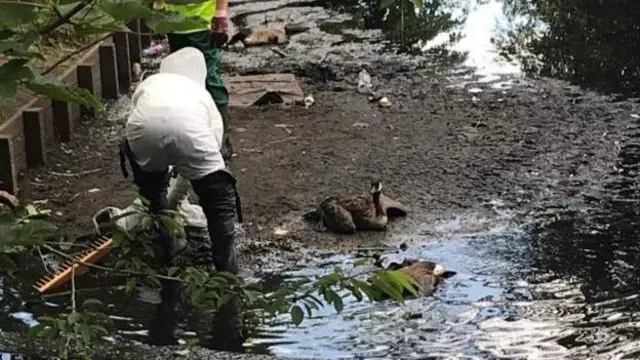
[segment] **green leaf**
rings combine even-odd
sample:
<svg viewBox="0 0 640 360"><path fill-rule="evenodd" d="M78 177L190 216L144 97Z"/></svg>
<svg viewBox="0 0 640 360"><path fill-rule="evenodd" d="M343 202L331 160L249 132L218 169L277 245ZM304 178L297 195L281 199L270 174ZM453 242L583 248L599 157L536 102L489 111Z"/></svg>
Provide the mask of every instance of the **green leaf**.
<svg viewBox="0 0 640 360"><path fill-rule="evenodd" d="M41 39L40 34L33 32L29 32L25 34L14 33L9 36L5 37L0 36L0 52L13 57L36 58L42 60L45 58L38 52L29 50L32 45Z"/></svg>
<svg viewBox="0 0 640 360"><path fill-rule="evenodd" d="M312 302L306 301L303 303L307 312L307 316L310 318L312 315L312 307L316 305Z"/></svg>
<svg viewBox="0 0 640 360"><path fill-rule="evenodd" d="M75 311L67 315L67 322L70 324L74 324L80 322L82 318L82 316L79 312L75 312Z"/></svg>
<svg viewBox="0 0 640 360"><path fill-rule="evenodd" d="M380 0L380 8L382 9L386 9L394 5L397 0ZM403 1L405 0L401 0L399 1Z"/></svg>
<svg viewBox="0 0 640 360"><path fill-rule="evenodd" d="M26 65L28 61L27 59L13 59L0 66L0 97L4 98L8 98L12 100L17 97L19 82L33 76L33 72Z"/></svg>
<svg viewBox="0 0 640 360"><path fill-rule="evenodd" d="M414 5L414 8L417 9L421 9L423 7L424 1L425 0L412 0Z"/></svg>
<svg viewBox="0 0 640 360"><path fill-rule="evenodd" d="M146 6L140 0L100 0L97 5L105 12L112 16L116 21L127 21L137 19L145 19L151 16L153 13L150 8Z"/></svg>
<svg viewBox="0 0 640 360"><path fill-rule="evenodd" d="M155 12L147 21L147 25L155 32L159 34L164 34L173 32L186 31L196 28L207 26L208 22L201 18L195 17L186 18L175 12L169 12L161 13Z"/></svg>
<svg viewBox="0 0 640 360"><path fill-rule="evenodd" d="M15 3L2 3L0 14L0 28L14 29L22 25L34 22L37 20L38 13L36 12L36 8L43 5L41 5L34 1L35 2Z"/></svg>
<svg viewBox="0 0 640 360"><path fill-rule="evenodd" d="M291 309L290 313L292 318L293 323L297 326L302 322L304 318L304 314L302 309L298 305L294 305Z"/></svg>
<svg viewBox="0 0 640 360"><path fill-rule="evenodd" d="M332 290L328 290L326 294L328 301L332 304L333 304L334 308L338 313L342 312L344 306L342 298L334 291Z"/></svg>
<svg viewBox="0 0 640 360"><path fill-rule="evenodd" d="M373 280L372 284L380 289L385 293L395 300L401 303L404 303L402 287L393 280L389 275L389 271L377 271Z"/></svg>
<svg viewBox="0 0 640 360"><path fill-rule="evenodd" d="M103 110L105 106L87 90L71 85L65 83L56 77L48 75L46 76L37 75L27 83L27 87L34 92L54 100L71 102L93 108L97 110Z"/></svg>
<svg viewBox="0 0 640 360"><path fill-rule="evenodd" d="M12 275L18 268L15 262L8 256L0 253L0 268L5 274Z"/></svg>
<svg viewBox="0 0 640 360"><path fill-rule="evenodd" d="M361 259L357 259L354 263L354 267L363 266L368 264L369 263L369 259L367 258L359 258Z"/></svg>
<svg viewBox="0 0 640 360"><path fill-rule="evenodd" d="M407 290L415 296L419 294L419 289L420 291L421 285L411 276L403 272L397 271L387 271L385 274L390 280L399 285L403 290Z"/></svg>
<svg viewBox="0 0 640 360"><path fill-rule="evenodd" d="M127 279L125 286L125 291L128 295L129 294L134 291L137 285L137 280L135 277L131 277Z"/></svg>
<svg viewBox="0 0 640 360"><path fill-rule="evenodd" d="M82 326L81 331L82 340L85 346L89 346L92 345L92 341L93 335L90 327L83 327Z"/></svg>
<svg viewBox="0 0 640 360"><path fill-rule="evenodd" d="M96 310L101 308L104 306L103 302L97 299L87 299L83 302L82 307L83 309L90 310Z"/></svg>

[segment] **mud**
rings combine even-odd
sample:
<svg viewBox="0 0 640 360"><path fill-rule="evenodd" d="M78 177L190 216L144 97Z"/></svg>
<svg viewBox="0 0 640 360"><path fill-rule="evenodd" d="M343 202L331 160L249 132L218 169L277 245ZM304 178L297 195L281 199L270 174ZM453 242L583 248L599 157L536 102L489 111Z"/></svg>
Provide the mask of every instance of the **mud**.
<svg viewBox="0 0 640 360"><path fill-rule="evenodd" d="M301 246L328 249L379 246L393 241L402 229L402 239L425 232L437 220L462 211L477 211L494 198L499 197L525 212L540 209L559 201L569 207L583 189L592 188L609 173L616 154L616 144L633 108L627 103L608 103L604 97L583 93L552 80L529 82L505 91L487 86L483 92L472 94L465 88L447 87L453 79L425 70L388 73L389 69L374 69L372 74L380 89L386 90L394 106L382 109L355 91L348 80L328 82L327 87L343 91L320 90L311 86L315 81L302 78L304 91L312 92L316 102L308 109L297 107L284 109L277 105L245 109L233 109L233 141L237 153L232 166L239 180L245 215L244 263L251 268L253 256L261 258L260 266L274 259L273 250L281 249L276 256L294 261L302 256ZM22 197L24 201L45 200L44 206L53 210L54 220L75 236L91 231L91 215L106 205L126 206L135 195L135 186L119 172L116 141L122 130L127 100L121 99L108 118L87 120L78 125L73 143L53 147L49 152L47 166L27 171L22 178ZM411 207L413 212L408 218L395 221L387 232L341 236L314 233L299 217L328 195L366 192L367 176L372 173L382 173L386 193Z"/></svg>

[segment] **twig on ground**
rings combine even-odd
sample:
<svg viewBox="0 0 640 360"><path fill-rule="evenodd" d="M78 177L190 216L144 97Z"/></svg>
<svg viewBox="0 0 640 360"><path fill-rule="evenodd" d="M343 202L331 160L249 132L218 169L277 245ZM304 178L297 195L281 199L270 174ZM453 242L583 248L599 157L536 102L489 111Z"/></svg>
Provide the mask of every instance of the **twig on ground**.
<svg viewBox="0 0 640 360"><path fill-rule="evenodd" d="M297 139L299 137L297 136L291 136L289 137L277 140L271 141L264 144L267 145L271 145L280 143L285 142L291 140Z"/></svg>
<svg viewBox="0 0 640 360"><path fill-rule="evenodd" d="M282 51L276 48L271 48L270 50L278 55L283 58L287 57L288 55Z"/></svg>
<svg viewBox="0 0 640 360"><path fill-rule="evenodd" d="M42 252L41 252L39 247L36 247L36 249L41 260L43 265L44 270L48 273L50 273L52 272L43 256Z"/></svg>
<svg viewBox="0 0 640 360"><path fill-rule="evenodd" d="M75 173L62 173L53 171L49 171L49 173L55 176L74 177L79 176L86 175L98 172L102 170L101 168L97 168L99 169L95 169L83 171Z"/></svg>
<svg viewBox="0 0 640 360"><path fill-rule="evenodd" d="M288 128L292 125L284 124L276 124L275 127L278 127L284 129L290 136L293 132Z"/></svg>

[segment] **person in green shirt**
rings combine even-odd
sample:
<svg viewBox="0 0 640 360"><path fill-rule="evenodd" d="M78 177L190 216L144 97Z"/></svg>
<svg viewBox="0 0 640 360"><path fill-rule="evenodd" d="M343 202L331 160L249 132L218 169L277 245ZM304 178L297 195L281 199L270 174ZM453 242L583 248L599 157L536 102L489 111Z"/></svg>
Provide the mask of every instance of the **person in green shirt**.
<svg viewBox="0 0 640 360"><path fill-rule="evenodd" d="M228 107L229 99L229 94L223 80L220 67L221 63L221 49L228 38L228 0L164 0L164 10L170 12L176 12L185 17L198 17L204 19L208 25L183 31L168 34L169 45L171 54L185 47L194 47L203 52L207 66L206 88L211 95L222 117L224 129L223 142L221 152L226 164L229 164L233 151L229 135L230 115Z"/></svg>

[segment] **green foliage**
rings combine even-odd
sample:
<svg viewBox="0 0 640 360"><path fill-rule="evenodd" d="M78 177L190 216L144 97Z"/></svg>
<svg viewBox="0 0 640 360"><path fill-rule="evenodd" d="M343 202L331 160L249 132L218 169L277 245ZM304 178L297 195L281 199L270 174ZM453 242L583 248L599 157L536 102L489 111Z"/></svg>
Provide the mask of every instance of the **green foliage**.
<svg viewBox="0 0 640 360"><path fill-rule="evenodd" d="M112 32L129 31L126 22L136 19L145 20L152 30L158 33L165 33L190 29L196 26L201 26L206 23L200 18L183 18L179 14L164 12L152 9L146 0L89 0L73 1L63 0L52 2L4 2L0 0L0 58L9 60L0 67L0 99L11 101L16 100L19 87L25 87L36 93L55 100L71 102L99 110L104 109L104 105L89 92L74 85L65 84L54 76L42 74L44 70L35 66L37 61L48 63L56 62L60 59L46 59L39 51L49 37L56 36L59 30L69 31L72 38L85 38L90 35L105 35ZM64 58L68 58L78 53L73 52L68 54L57 54Z"/></svg>
<svg viewBox="0 0 640 360"><path fill-rule="evenodd" d="M327 305L332 306L337 313L343 312L346 298L351 297L357 301L379 301L387 297L402 303L406 293L417 294L418 285L413 279L397 271L376 270L370 279L365 278L372 270L355 273L347 273L339 266L320 278L303 278L283 284L274 291L265 291L260 283L249 283L229 272L213 272L194 267L161 269L155 263L159 250L155 244L159 236L184 237L183 220L178 213L169 211L162 214L151 214L146 200L142 199L142 205L136 205L132 211L118 216L102 230L111 232L114 243L113 255L117 260L111 271L128 275L126 290L130 292L137 287L159 287L161 280L182 283L187 302L196 310L205 314L215 313L234 296L242 301L246 313L256 318L258 322L265 323L281 315L288 314L293 325L298 326L307 318L311 318L315 312ZM88 299L76 310L75 290L71 292L71 311L55 316L39 317L40 324L28 330L28 339L49 343L50 347L56 349L60 358L88 358L90 349L110 332L111 323L101 302L96 299ZM4 213L0 220L0 263L4 264L9 255L28 251L43 245L52 235L55 228L42 218L48 216L48 212L33 205L27 205L18 215ZM126 229L120 227L118 220L131 216L133 226ZM353 270L368 265L367 260L358 260ZM6 271L12 267L2 267Z"/></svg>
<svg viewBox="0 0 640 360"><path fill-rule="evenodd" d="M102 312L103 308L102 301L95 299L88 299L83 303L81 312L74 309L68 313L62 313L55 317L43 316L38 318L39 324L31 328L27 332L27 337L31 340L39 339L54 346L58 349L57 352L62 359L75 358L80 358L89 359L89 353L92 346L101 341L103 336L107 335L112 325L111 319Z"/></svg>
<svg viewBox="0 0 640 360"><path fill-rule="evenodd" d="M16 215L6 212L0 212L0 274L11 275L17 270L17 266L13 258L15 255L23 253L33 247L42 245L46 241L61 235L57 228L49 222L41 218L48 216L48 212L42 210L30 204Z"/></svg>

